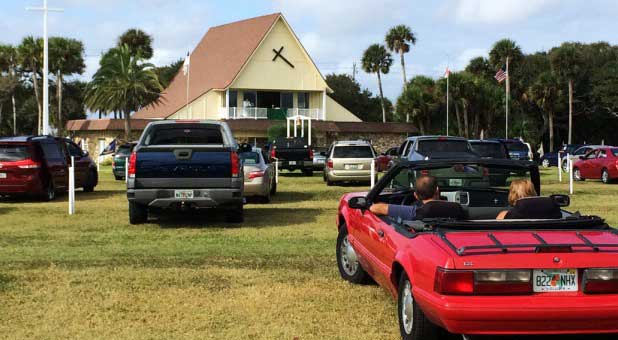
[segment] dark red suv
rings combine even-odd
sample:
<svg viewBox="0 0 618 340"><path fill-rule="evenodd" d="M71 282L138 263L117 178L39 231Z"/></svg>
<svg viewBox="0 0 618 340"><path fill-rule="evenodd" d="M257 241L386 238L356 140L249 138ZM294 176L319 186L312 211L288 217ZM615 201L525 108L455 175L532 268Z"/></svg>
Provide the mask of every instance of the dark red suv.
<svg viewBox="0 0 618 340"><path fill-rule="evenodd" d="M25 136L21 137L0 138L0 196L13 196L24 195L48 201L54 199L57 193L66 192L68 188L68 166L70 162L70 157L74 155L75 165L75 175L76 187L82 187L84 191L89 192L93 191L98 182L98 175L96 165L86 152L82 150L79 146L68 139L46 136Z"/></svg>

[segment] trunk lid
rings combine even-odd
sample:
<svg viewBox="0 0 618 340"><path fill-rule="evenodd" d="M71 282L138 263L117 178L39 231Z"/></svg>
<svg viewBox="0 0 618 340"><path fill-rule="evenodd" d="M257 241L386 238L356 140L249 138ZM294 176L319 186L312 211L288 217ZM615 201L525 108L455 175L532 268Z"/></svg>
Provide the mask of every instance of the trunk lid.
<svg viewBox="0 0 618 340"><path fill-rule="evenodd" d="M36 174L40 170L41 164L37 155L33 147L27 143L2 143L0 146L0 185L23 185L25 180L26 181L30 180L32 175Z"/></svg>

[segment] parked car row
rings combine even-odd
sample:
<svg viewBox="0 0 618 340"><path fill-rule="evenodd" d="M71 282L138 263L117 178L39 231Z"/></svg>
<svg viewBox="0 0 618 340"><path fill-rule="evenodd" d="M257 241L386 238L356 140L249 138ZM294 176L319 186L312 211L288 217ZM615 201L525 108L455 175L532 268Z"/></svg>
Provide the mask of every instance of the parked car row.
<svg viewBox="0 0 618 340"><path fill-rule="evenodd" d="M75 188L82 188L84 192L92 192L98 183L98 174L96 165L87 152L83 151L79 146L69 139L47 136L21 136L21 137L0 138L0 196L25 196L46 201L53 200L58 193L63 193L68 190L69 176L69 168L72 156L75 166Z"/></svg>

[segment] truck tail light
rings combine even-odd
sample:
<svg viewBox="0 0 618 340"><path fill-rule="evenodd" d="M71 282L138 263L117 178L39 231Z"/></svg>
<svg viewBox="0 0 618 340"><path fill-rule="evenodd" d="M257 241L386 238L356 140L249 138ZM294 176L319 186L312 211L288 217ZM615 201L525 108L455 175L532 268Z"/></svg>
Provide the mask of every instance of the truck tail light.
<svg viewBox="0 0 618 340"><path fill-rule="evenodd" d="M240 163L238 154L236 152L232 152L231 155L231 173L232 177L238 177L240 172Z"/></svg>
<svg viewBox="0 0 618 340"><path fill-rule="evenodd" d="M613 294L618 293L618 269L587 269L584 273L583 285L584 285L583 291L587 294Z"/></svg>
<svg viewBox="0 0 618 340"><path fill-rule="evenodd" d="M312 159L313 159L314 155L314 153L313 149L310 148L309 151L309 158Z"/></svg>
<svg viewBox="0 0 618 340"><path fill-rule="evenodd" d="M328 159L327 162L327 168L329 169L333 169L334 166L333 161L332 159Z"/></svg>
<svg viewBox="0 0 618 340"><path fill-rule="evenodd" d="M251 179L262 177L265 175L264 171L252 171L251 173L250 171L248 178Z"/></svg>
<svg viewBox="0 0 618 340"><path fill-rule="evenodd" d="M272 158L276 158L276 151L274 147L271 151L270 157Z"/></svg>
<svg viewBox="0 0 618 340"><path fill-rule="evenodd" d="M435 291L444 295L523 295L530 294L533 292L531 279L532 275L530 270L497 270L479 271L451 270L438 268L436 272L435 287Z"/></svg>
<svg viewBox="0 0 618 340"><path fill-rule="evenodd" d="M136 152L132 152L129 158L128 170L128 174L130 178L135 178L136 168L137 154Z"/></svg>

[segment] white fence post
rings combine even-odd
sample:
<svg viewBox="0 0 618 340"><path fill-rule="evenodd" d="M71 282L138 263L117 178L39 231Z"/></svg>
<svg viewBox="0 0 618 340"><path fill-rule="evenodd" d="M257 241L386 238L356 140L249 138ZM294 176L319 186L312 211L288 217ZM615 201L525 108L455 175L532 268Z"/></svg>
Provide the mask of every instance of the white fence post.
<svg viewBox="0 0 618 340"><path fill-rule="evenodd" d="M573 180L574 182L573 176L574 178L573 169L573 163L570 157L568 159L569 177L569 191L572 196L573 192Z"/></svg>
<svg viewBox="0 0 618 340"><path fill-rule="evenodd" d="M125 183L128 183L128 171L129 161L129 157L125 157L125 163L124 167L125 171Z"/></svg>
<svg viewBox="0 0 618 340"><path fill-rule="evenodd" d="M278 158L273 158L275 161L275 183L279 184L279 171L278 162Z"/></svg>
<svg viewBox="0 0 618 340"><path fill-rule="evenodd" d="M101 157L99 154L97 157L97 172L100 172L100 167Z"/></svg>
<svg viewBox="0 0 618 340"><path fill-rule="evenodd" d="M69 203L68 214L72 216L75 212L75 185L74 164L74 156L71 156L71 165L69 168L69 190L68 194L69 198Z"/></svg>
<svg viewBox="0 0 618 340"><path fill-rule="evenodd" d="M562 182L562 152L558 152L558 174L559 182Z"/></svg>
<svg viewBox="0 0 618 340"><path fill-rule="evenodd" d="M375 184L375 171L376 173L375 164L375 160L374 158L371 162L371 166L370 167L371 171L370 172L371 174L370 187L373 188Z"/></svg>

